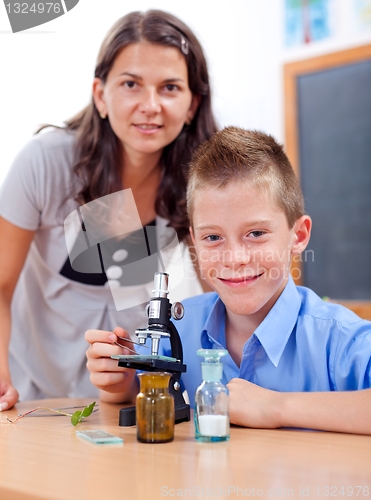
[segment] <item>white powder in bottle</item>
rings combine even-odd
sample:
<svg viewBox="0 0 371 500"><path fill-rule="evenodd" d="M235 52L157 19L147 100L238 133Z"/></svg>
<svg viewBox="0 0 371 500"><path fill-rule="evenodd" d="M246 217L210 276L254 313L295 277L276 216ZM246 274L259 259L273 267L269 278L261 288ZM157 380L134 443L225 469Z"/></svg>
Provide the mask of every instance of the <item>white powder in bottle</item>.
<svg viewBox="0 0 371 500"><path fill-rule="evenodd" d="M224 436L228 434L228 417L225 415L199 415L198 417L199 431L201 435L206 436L215 437L219 437Z"/></svg>

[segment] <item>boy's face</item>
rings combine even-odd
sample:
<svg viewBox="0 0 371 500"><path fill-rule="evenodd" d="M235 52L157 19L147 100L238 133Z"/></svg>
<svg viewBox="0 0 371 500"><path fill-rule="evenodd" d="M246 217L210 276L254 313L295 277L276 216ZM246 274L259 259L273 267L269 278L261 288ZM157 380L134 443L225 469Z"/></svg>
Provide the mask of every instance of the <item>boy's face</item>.
<svg viewBox="0 0 371 500"><path fill-rule="evenodd" d="M240 315L250 315L265 316L269 311L285 287L289 276L291 256L303 252L308 242L310 233L311 223L309 216L302 216L290 230L284 212L273 203L268 193L261 190L253 184L245 181L229 183L226 187L218 188L213 187L197 190L194 194L192 236L196 248L202 275L207 282L220 296L228 311Z"/></svg>

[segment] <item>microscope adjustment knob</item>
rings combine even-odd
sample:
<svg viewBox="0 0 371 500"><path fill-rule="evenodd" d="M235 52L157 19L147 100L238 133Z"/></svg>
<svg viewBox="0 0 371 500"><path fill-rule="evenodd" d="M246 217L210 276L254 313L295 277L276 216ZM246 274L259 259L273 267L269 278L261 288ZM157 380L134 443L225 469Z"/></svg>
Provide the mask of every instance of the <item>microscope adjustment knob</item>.
<svg viewBox="0 0 371 500"><path fill-rule="evenodd" d="M178 320L182 319L184 315L184 307L181 302L176 302L171 305L171 315L173 319Z"/></svg>
<svg viewBox="0 0 371 500"><path fill-rule="evenodd" d="M150 304L149 302L146 306L145 311L147 317L149 317L150 305Z"/></svg>

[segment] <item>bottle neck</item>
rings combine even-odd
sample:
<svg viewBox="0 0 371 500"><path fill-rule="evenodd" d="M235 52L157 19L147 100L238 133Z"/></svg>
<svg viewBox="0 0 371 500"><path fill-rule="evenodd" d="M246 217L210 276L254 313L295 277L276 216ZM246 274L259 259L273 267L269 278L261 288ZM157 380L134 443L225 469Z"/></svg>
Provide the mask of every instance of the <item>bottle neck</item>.
<svg viewBox="0 0 371 500"><path fill-rule="evenodd" d="M149 393L156 394L165 393L169 391L169 382L172 374L162 372L158 373L152 372L143 372L138 374L139 379L140 383L140 392L145 393Z"/></svg>
<svg viewBox="0 0 371 500"><path fill-rule="evenodd" d="M220 382L222 378L223 370L223 365L220 363L202 363L202 377L204 381L209 382Z"/></svg>

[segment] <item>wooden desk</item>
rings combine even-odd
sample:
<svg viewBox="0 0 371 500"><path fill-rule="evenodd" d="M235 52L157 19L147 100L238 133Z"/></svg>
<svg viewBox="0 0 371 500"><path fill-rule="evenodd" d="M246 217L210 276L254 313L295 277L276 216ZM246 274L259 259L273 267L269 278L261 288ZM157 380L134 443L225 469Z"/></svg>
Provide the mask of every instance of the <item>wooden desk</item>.
<svg viewBox="0 0 371 500"><path fill-rule="evenodd" d="M36 406L42 402L29 402L16 405L11 411L0 413L0 500L44 499L73 500L157 499L169 497L182 498L245 498L250 497L281 498L312 498L335 497L339 499L352 498L362 499L371 497L371 437L332 433L290 430L260 430L232 428L230 441L221 443L199 443L194 440L193 422L178 424L175 429L175 441L165 444L145 444L137 442L135 427L125 428L118 426L118 412L122 405L99 404L99 410L75 428L68 417L61 416L39 417L26 417L13 424L6 422L6 416L11 418ZM100 428L124 438L124 445L94 445L75 437L76 429L93 429ZM87 399L44 400L42 404L55 408L90 403Z"/></svg>

